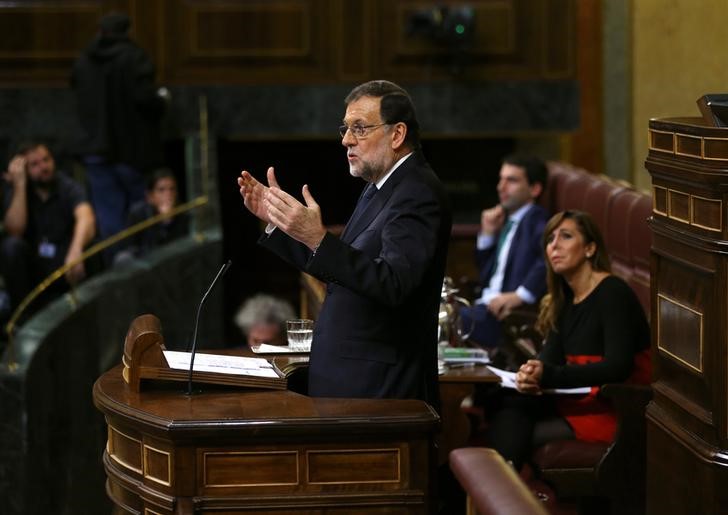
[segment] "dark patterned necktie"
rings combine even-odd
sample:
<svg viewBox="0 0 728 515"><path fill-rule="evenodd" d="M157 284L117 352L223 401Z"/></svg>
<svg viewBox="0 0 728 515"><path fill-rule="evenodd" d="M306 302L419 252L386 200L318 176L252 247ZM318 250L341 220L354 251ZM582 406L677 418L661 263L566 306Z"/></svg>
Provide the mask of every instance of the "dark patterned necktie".
<svg viewBox="0 0 728 515"><path fill-rule="evenodd" d="M348 222L347 226L351 226L361 215L364 211L369 202L378 191L376 186L372 183L368 183L359 200Z"/></svg>

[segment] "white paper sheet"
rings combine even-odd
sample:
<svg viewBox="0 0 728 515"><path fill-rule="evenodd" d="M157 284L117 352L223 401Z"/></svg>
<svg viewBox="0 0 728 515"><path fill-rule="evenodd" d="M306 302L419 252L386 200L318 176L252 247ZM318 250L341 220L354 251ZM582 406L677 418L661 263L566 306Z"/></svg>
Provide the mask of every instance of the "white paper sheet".
<svg viewBox="0 0 728 515"><path fill-rule="evenodd" d="M486 365L492 372L500 377L501 381L501 386L507 388L516 389L516 384L515 379L516 373L503 370L490 365ZM587 394L591 392L591 387L579 387L577 388L565 388L547 389L541 390L545 393L556 394Z"/></svg>
<svg viewBox="0 0 728 515"><path fill-rule="evenodd" d="M287 346L280 346L263 343L256 346L251 346L251 350L257 354L283 354L294 353L298 354L310 351L297 350L293 349Z"/></svg>
<svg viewBox="0 0 728 515"><path fill-rule="evenodd" d="M277 378L279 377L269 362L262 358L254 358L214 354L196 353L194 364L194 371L205 372L212 372L237 375L244 375L271 378ZM174 369L189 370L191 353L185 352L164 350L164 355L170 367Z"/></svg>

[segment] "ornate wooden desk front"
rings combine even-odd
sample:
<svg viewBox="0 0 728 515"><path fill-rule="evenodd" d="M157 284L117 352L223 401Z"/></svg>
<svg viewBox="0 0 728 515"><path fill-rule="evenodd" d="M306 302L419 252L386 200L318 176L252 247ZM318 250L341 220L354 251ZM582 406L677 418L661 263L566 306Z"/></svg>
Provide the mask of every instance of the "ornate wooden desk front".
<svg viewBox="0 0 728 515"><path fill-rule="evenodd" d="M103 460L108 478L107 491L120 513L170 514L191 513L377 513L422 514L434 512L432 475L435 469L434 435L439 418L426 403L410 400L314 399L288 391L257 391L205 386L202 394L185 396L179 383L151 384L137 394L123 382L120 365L99 378L93 388L94 403L105 415L108 426L108 441Z"/></svg>

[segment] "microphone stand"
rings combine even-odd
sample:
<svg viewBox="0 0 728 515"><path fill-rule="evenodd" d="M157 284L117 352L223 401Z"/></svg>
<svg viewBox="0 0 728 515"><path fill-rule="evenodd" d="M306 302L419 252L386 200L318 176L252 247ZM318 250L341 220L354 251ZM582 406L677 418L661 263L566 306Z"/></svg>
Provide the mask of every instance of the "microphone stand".
<svg viewBox="0 0 728 515"><path fill-rule="evenodd" d="M232 264L231 260L228 260L219 270L206 292L203 296L198 306L195 322L191 350L189 373L188 378L188 383L186 395L192 395L192 382L194 362L196 352L198 328L202 306L216 284ZM190 346L188 345L188 351L190 351Z"/></svg>

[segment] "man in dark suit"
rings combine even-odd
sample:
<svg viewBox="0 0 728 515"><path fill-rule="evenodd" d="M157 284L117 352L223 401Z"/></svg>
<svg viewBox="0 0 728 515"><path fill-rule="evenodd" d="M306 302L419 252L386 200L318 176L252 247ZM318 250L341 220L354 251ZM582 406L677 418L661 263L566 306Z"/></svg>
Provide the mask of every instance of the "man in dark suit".
<svg viewBox="0 0 728 515"><path fill-rule="evenodd" d="M542 238L548 215L545 209L535 203L547 184L547 168L540 159L524 156L508 156L502 163L497 187L500 203L494 207L483 211L481 215L481 228L477 243L476 259L480 272L480 283L483 289L480 297L472 308L462 308L460 314L463 327L466 333L472 328L469 339L483 346L492 348L498 346L502 338L501 322L513 309L526 304L535 304L546 291Z"/></svg>
<svg viewBox="0 0 728 515"><path fill-rule="evenodd" d="M352 175L363 179L368 183L341 237L336 237L322 225L320 210L306 184L302 190L305 205L279 188L272 167L267 171L268 188L245 171L238 180L246 208L269 224L261 243L296 267L328 283L327 294L315 326L309 369L309 395L325 397L392 398L418 398L437 405L437 318L451 225L451 212L444 188L421 154L419 142L419 126L411 99L402 88L388 81L371 81L354 88L345 100L347 106L341 133Z"/></svg>

